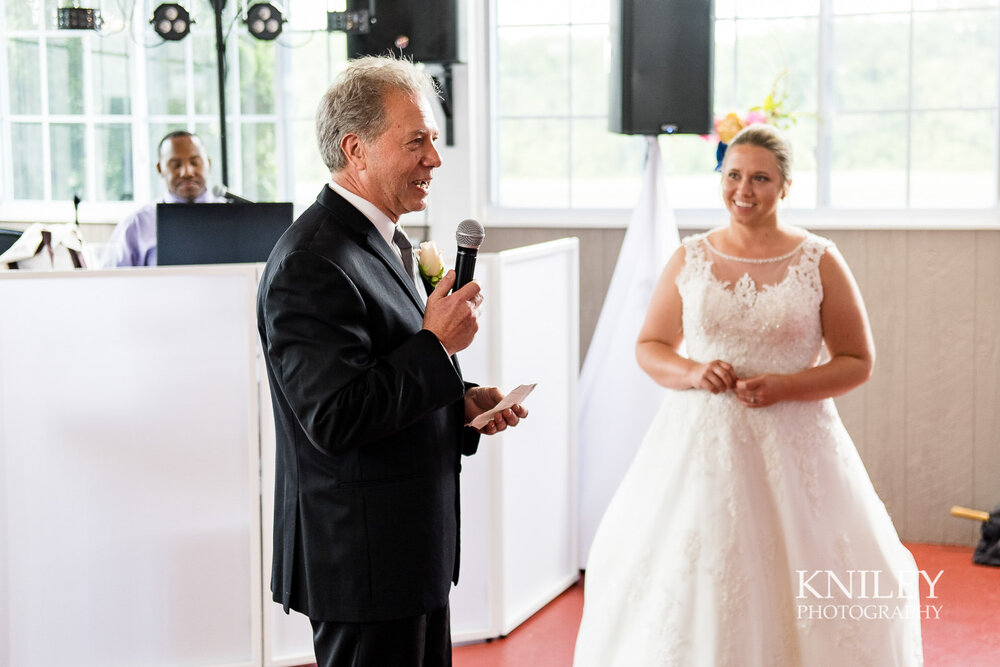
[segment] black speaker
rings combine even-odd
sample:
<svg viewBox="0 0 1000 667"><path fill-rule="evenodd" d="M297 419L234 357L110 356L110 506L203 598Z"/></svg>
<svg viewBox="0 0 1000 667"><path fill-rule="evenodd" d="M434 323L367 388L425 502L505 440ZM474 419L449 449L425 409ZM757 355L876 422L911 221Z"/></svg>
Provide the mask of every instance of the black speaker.
<svg viewBox="0 0 1000 667"><path fill-rule="evenodd" d="M349 33L347 40L348 56L352 58L365 55L384 55L389 52L411 58L414 62L435 63L459 63L456 0L347 0L347 11L372 10L368 33L355 34Z"/></svg>
<svg viewBox="0 0 1000 667"><path fill-rule="evenodd" d="M714 9L713 0L615 0L612 6L611 25L612 52L609 88L610 93L609 130L616 133L650 135L663 134L710 134L713 128Z"/></svg>

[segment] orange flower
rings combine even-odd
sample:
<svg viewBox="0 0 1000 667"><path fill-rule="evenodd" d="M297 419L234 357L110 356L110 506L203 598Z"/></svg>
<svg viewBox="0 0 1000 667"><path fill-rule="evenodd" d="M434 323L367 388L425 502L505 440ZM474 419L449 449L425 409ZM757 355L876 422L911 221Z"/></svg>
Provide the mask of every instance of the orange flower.
<svg viewBox="0 0 1000 667"><path fill-rule="evenodd" d="M720 141L724 143L728 144L737 133L744 127L744 123L735 112L730 112L723 118L717 121L715 128Z"/></svg>

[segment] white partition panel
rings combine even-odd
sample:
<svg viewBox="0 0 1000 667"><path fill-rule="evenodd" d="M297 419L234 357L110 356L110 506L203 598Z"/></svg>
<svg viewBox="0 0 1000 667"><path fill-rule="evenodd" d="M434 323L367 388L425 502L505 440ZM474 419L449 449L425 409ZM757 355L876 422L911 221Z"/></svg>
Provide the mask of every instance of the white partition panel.
<svg viewBox="0 0 1000 667"><path fill-rule="evenodd" d="M260 266L242 265L59 273L0 273L0 646L0 664L20 667L172 665L243 667L300 665L312 661L311 628L302 615L286 616L269 596L274 439L269 396L259 357L254 304ZM479 454L463 461L462 579L452 595L453 640L459 642L504 635L573 582L577 575L575 517L577 330L577 242L569 239L479 257L478 277L488 294L479 337L461 357L467 378L509 390L525 381L539 384L527 402L532 416L518 428L482 441Z"/></svg>
<svg viewBox="0 0 1000 667"><path fill-rule="evenodd" d="M478 257L476 276L487 295L478 335L473 345L460 356L466 378L481 384L494 384L508 392L521 383L538 383L527 400L530 417L516 428L482 439L478 455L465 460L462 477L462 577L452 596L453 639L457 642L504 636L574 582L578 575L576 519L576 387L578 368L578 240L564 239Z"/></svg>
<svg viewBox="0 0 1000 667"><path fill-rule="evenodd" d="M493 447L494 441L484 439L477 454L463 459L461 478L461 561L459 582L450 595L452 642L471 641L499 636L499 631L494 628L493 618L496 614L491 608L491 583L494 578L491 571L494 560L491 550L494 546L493 531L495 515L492 472L497 469ZM481 378L469 375L466 357L460 354L464 374L472 381L484 383Z"/></svg>
<svg viewBox="0 0 1000 667"><path fill-rule="evenodd" d="M272 600L270 583L273 554L273 521L276 435L271 397L260 345L258 340L261 422L261 448L262 566L264 667L294 667L315 662L311 625L307 617L295 611L285 614L282 606Z"/></svg>
<svg viewBox="0 0 1000 667"><path fill-rule="evenodd" d="M505 389L530 380L539 384L528 400L531 412L523 430L515 429L503 435L502 456L503 493L504 635L567 588L578 576L576 532L576 386L578 375L578 341L577 246L576 239L500 253L502 272L500 338L503 354L498 363L499 381Z"/></svg>
<svg viewBox="0 0 1000 667"><path fill-rule="evenodd" d="M173 665L259 665L261 644L258 473L259 446L253 303L256 286L256 269L247 266L103 272L0 275L0 555L0 664L22 667Z"/></svg>

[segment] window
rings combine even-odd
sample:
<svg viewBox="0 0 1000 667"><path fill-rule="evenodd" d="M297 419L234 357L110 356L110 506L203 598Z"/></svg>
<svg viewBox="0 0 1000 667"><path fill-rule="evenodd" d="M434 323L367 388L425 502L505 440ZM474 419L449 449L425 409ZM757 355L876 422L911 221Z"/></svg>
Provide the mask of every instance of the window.
<svg viewBox="0 0 1000 667"><path fill-rule="evenodd" d="M641 139L607 133L607 63L611 53L608 35L609 3L605 0L568 0L536 2L529 0L503 0L495 3L494 78L492 87L493 169L493 202L505 207L572 208L631 206L637 194L645 143Z"/></svg>
<svg viewBox="0 0 1000 667"><path fill-rule="evenodd" d="M716 0L715 106L719 115L760 105L781 72L789 107L799 118L790 131L796 150L795 182L789 204L801 209L996 209L998 195L1000 0ZM56 8L67 0L5 1L0 14L0 205L67 202L77 193L88 202L145 202L163 189L155 169L157 140L170 129L187 128L203 136L212 159L215 180L221 180L221 165L214 18L209 0L182 0L195 21L188 38L164 43L147 24L157 0L95 1L106 21L100 33L55 30ZM490 202L499 208L580 210L632 207L637 197L644 152L644 139L607 132L610 0L491 0L490 6ZM343 0L287 0L285 30L276 42L254 40L236 16L248 2L227 2L225 13L228 186L248 198L310 201L328 177L315 149L313 118L317 101L345 59L345 35L325 32L326 11L343 9ZM675 208L717 209L718 193L714 142L697 136L661 137ZM468 53L474 54L480 38L469 35Z"/></svg>
<svg viewBox="0 0 1000 667"><path fill-rule="evenodd" d="M787 95L784 107L795 112L796 122L788 129L796 152L795 177L789 200L795 208L856 209L996 208L998 193L998 66L1000 13L997 0L715 0L715 104L718 117L732 111L742 114L762 103L777 79ZM610 0L498 0L494 3L491 116L493 120L492 203L500 208L549 208L630 207L634 204L643 157L641 138L610 134L606 129L607 79L610 50L608 27ZM714 173L715 143L697 136L671 136L659 140L671 182L669 197L677 208L716 208L718 200L718 175Z"/></svg>
<svg viewBox="0 0 1000 667"><path fill-rule="evenodd" d="M2 20L5 47L0 56L0 74L5 74L6 103L0 108L4 121L1 144L10 148L5 152L3 193L10 198L35 200L70 199L76 194L103 199L121 199L133 192L131 161L121 152L132 144L132 133L129 80L120 73L127 70L128 44L124 34L110 35L103 41L55 29L55 2L6 3ZM99 175L87 167L90 154L107 160L110 168ZM90 76L83 76L84 67L90 68Z"/></svg>
<svg viewBox="0 0 1000 667"><path fill-rule="evenodd" d="M158 142L169 130L186 129L201 135L212 161L213 181L222 182L215 16L210 0L180 0L192 17L191 33L180 41L163 41L147 23L160 0L138 0L132 4L96 0L82 5L100 8L104 24L100 31L56 30L56 10L65 0L6 1L0 10L0 166L0 203L59 202L78 196L89 202L145 202L162 194L162 182L155 169ZM277 41L261 41L250 36L240 17L246 2L228 2L224 10L228 173L229 188L251 199L309 201L329 178L315 148L314 115L317 102L346 56L345 35L325 32L327 2L312 0L286 4L284 32Z"/></svg>

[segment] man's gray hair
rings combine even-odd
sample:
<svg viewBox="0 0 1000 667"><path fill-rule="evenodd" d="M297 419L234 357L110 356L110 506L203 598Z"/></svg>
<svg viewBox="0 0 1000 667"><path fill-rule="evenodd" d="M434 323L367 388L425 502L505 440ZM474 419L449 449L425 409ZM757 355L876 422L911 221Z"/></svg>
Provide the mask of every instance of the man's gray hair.
<svg viewBox="0 0 1000 667"><path fill-rule="evenodd" d="M347 166L348 161L340 146L342 138L348 134L355 134L366 142L375 140L388 128L388 121L385 111L385 98L387 93L394 91L419 99L420 94L437 95L437 87L433 79L410 61L389 56L367 56L350 61L321 99L316 116L316 129L319 148L324 162L331 172L341 171Z"/></svg>

